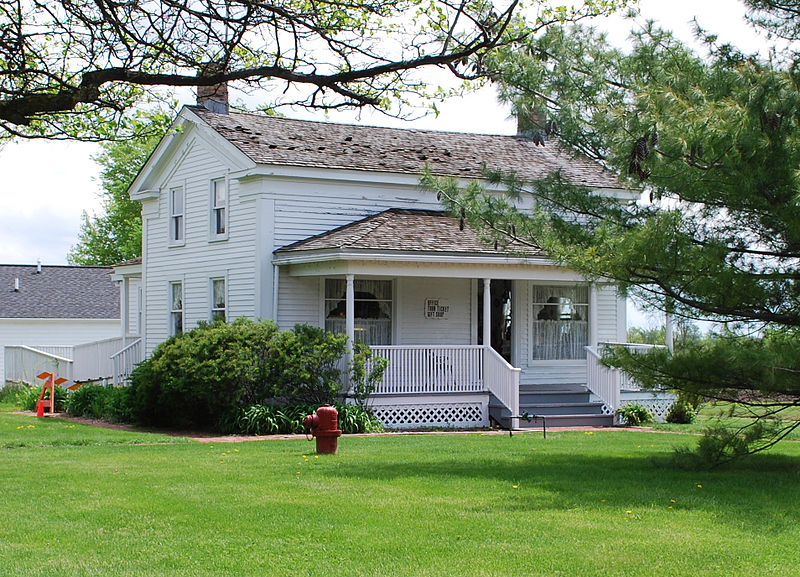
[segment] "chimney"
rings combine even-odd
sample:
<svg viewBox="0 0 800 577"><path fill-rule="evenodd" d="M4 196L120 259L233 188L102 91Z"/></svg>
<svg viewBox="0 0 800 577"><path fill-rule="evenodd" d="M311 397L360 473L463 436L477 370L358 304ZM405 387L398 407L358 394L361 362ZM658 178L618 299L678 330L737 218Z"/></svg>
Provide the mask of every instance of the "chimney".
<svg viewBox="0 0 800 577"><path fill-rule="evenodd" d="M20 288L20 278L18 277L16 277L14 283L14 292L19 292Z"/></svg>
<svg viewBox="0 0 800 577"><path fill-rule="evenodd" d="M37 261L37 274L41 274L42 270L42 262L41 258L38 258Z"/></svg>
<svg viewBox="0 0 800 577"><path fill-rule="evenodd" d="M215 113L228 114L228 91L227 82L223 82L216 84L203 86L197 85L197 104ZM198 73L198 77L214 76L223 73L224 69L222 65L216 62L209 62L202 65Z"/></svg>
<svg viewBox="0 0 800 577"><path fill-rule="evenodd" d="M528 137L536 131L545 131L547 116L546 111L540 110L534 110L532 111L521 111L517 113L517 135Z"/></svg>

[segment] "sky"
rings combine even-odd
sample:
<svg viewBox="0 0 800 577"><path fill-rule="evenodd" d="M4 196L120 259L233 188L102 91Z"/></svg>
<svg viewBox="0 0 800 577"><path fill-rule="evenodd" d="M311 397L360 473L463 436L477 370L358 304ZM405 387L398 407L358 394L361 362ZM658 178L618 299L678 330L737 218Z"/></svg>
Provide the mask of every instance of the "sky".
<svg viewBox="0 0 800 577"><path fill-rule="evenodd" d="M65 264L68 251L77 241L84 211L91 214L101 211L99 167L91 158L99 152L97 144L73 142L23 141L4 144L0 150L0 264L35 264L38 258L48 265ZM358 118L355 113L312 114L305 110L283 111L290 117L402 127L464 132L514 134L515 126L508 108L498 103L493 89L486 88L476 93L442 102L439 116L429 115L411 122L394 119L378 113L362 112ZM743 20L744 9L737 0L642 0L639 5L643 17L654 19L686 41L692 41L692 20L695 15L703 28L719 35L721 41L729 41L746 51L755 51L766 44ZM611 41L624 48L630 28L635 25L619 16L593 20L592 24L607 31ZM187 94L185 105L193 103L192 97ZM645 323L635 316L640 325Z"/></svg>

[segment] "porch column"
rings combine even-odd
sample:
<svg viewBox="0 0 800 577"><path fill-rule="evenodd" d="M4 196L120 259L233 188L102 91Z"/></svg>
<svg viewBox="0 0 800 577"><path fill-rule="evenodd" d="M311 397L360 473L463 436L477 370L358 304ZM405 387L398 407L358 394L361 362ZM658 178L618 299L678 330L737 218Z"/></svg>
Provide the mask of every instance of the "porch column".
<svg viewBox="0 0 800 577"><path fill-rule="evenodd" d="M590 284L589 303L589 346L593 347L597 347L598 343L598 322L597 299L597 286L594 282Z"/></svg>
<svg viewBox="0 0 800 577"><path fill-rule="evenodd" d="M487 347L491 347L491 290L490 292L491 279L485 277L483 280L483 345Z"/></svg>
<svg viewBox="0 0 800 577"><path fill-rule="evenodd" d="M352 354L352 348L354 341L354 275L348 274L346 277L346 333L348 341L348 359Z"/></svg>
<svg viewBox="0 0 800 577"><path fill-rule="evenodd" d="M278 301L279 289L280 267L277 265L273 265L273 269L272 308L272 319L277 325L278 321Z"/></svg>

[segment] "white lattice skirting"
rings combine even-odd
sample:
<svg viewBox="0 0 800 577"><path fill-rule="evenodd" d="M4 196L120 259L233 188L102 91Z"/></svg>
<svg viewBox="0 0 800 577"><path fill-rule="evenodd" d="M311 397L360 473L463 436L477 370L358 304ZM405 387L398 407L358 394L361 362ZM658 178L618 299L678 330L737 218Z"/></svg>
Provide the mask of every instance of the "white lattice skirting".
<svg viewBox="0 0 800 577"><path fill-rule="evenodd" d="M479 402L466 402L464 403L434 404L412 404L396 406L374 406L373 410L376 416L385 428L392 429L425 428L430 427L465 428L485 426L488 421L487 406Z"/></svg>
<svg viewBox="0 0 800 577"><path fill-rule="evenodd" d="M658 393L640 392L623 392L620 405L623 406L629 404L635 403L643 406L649 410L657 422L665 422L666 416L669 410L676 400L676 396L671 393L662 392Z"/></svg>

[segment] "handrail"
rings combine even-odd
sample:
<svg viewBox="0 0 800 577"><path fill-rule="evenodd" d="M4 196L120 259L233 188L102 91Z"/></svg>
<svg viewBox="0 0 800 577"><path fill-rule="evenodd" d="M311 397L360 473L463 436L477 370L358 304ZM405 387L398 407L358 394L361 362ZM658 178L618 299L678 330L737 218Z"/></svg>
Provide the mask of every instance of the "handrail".
<svg viewBox="0 0 800 577"><path fill-rule="evenodd" d="M32 347L25 345L6 345L5 348L17 348L25 350L47 357L51 358L58 361L72 363L74 360L67 358Z"/></svg>
<svg viewBox="0 0 800 577"><path fill-rule="evenodd" d="M115 387L121 386L127 382L129 376L135 365L141 362L141 348L142 338L137 338L136 340L110 356L113 366L113 383Z"/></svg>
<svg viewBox="0 0 800 577"><path fill-rule="evenodd" d="M510 423L510 428L515 428L515 422L518 418L519 410L519 386L521 369L514 367L496 351L492 347L480 345L484 350L484 383L488 391L493 395L511 412Z"/></svg>
<svg viewBox="0 0 800 577"><path fill-rule="evenodd" d="M666 349L667 346L638 343L626 343L610 342L600 342L597 347L587 346L587 386L592 393L599 397L606 406L612 411L616 411L620 407L621 389L626 388L639 390L640 386L633 381L628 375L619 369L606 367L600 362L602 358L601 348L618 346L630 349L634 352L644 352L659 349Z"/></svg>

